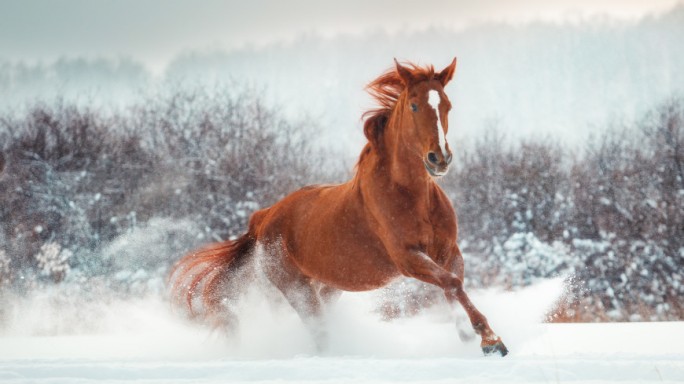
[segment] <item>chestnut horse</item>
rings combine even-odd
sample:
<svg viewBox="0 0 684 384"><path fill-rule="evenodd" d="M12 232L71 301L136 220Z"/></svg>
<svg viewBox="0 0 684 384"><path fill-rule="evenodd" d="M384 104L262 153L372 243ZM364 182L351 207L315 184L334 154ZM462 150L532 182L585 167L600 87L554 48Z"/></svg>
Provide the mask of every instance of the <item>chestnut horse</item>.
<svg viewBox="0 0 684 384"><path fill-rule="evenodd" d="M330 186L309 186L292 193L270 207L257 211L251 216L247 233L236 239L214 244L185 256L174 267L171 273L173 299L187 307L190 313L214 322L227 322L231 315L224 304L234 293L229 283L255 254L258 245L262 251L256 266L284 296L306 324L315 331L320 343L325 336L320 323L324 304L343 291L365 291L383 287L399 276L411 277L441 287L450 303L460 303L465 310L476 333L481 336L481 347L485 354L499 353L504 357L508 352L501 340L491 329L486 319L471 302L463 288L464 264L457 242L457 221L452 204L434 179L447 173L452 155L445 137L448 131L448 114L452 106L443 89L453 77L456 65L456 59L437 74L433 68L395 62L396 67L371 82L367 88L380 107L365 113L364 132L368 140L360 155L354 177L346 183Z"/></svg>

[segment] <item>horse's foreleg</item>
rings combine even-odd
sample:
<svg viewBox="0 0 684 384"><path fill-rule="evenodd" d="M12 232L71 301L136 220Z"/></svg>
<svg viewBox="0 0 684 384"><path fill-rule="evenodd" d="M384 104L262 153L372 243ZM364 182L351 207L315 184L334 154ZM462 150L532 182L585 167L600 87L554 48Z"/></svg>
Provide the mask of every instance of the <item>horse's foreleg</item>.
<svg viewBox="0 0 684 384"><path fill-rule="evenodd" d="M455 244L445 252L449 257L445 261L443 266L446 270L456 274L464 282L464 263L462 255L458 246ZM461 305L454 301L450 301L451 306L456 316L456 325L460 339L465 342L471 342L475 336L471 328L467 328L466 322L467 314Z"/></svg>
<svg viewBox="0 0 684 384"><path fill-rule="evenodd" d="M425 253L418 251L405 251L403 255L395 260L402 273L407 276L416 278L425 282L438 286L443 289L447 298L450 303L458 302L465 310L476 333L481 336L481 348L485 354L500 353L503 357L509 352L499 337L491 329L486 318L473 304L463 289L463 283L462 278L455 273L448 271L437 264L429 257Z"/></svg>
<svg viewBox="0 0 684 384"><path fill-rule="evenodd" d="M486 318L472 303L460 284L460 287L449 288L445 289L445 295L450 303L459 302L466 312L475 331L482 338L481 347L485 354L499 353L503 356L507 355L508 351L500 338L491 329Z"/></svg>

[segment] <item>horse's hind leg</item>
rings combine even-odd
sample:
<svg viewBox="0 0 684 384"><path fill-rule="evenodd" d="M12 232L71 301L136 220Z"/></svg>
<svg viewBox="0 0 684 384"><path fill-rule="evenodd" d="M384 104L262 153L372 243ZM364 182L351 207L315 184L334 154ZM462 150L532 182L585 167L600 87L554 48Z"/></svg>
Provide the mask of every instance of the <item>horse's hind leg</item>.
<svg viewBox="0 0 684 384"><path fill-rule="evenodd" d="M304 278L294 277L284 280L280 277L273 279L269 277L273 284L281 291L288 302L297 313L312 335L318 352L322 352L326 350L328 345L328 336L324 327L323 316L323 305L311 283L308 279Z"/></svg>
<svg viewBox="0 0 684 384"><path fill-rule="evenodd" d="M322 301L323 305L328 305L333 303L337 301L341 295L342 291L338 289L319 283L318 286L319 286L317 290L318 294Z"/></svg>
<svg viewBox="0 0 684 384"><path fill-rule="evenodd" d="M327 347L328 340L323 323L323 303L318 293L318 288L310 278L306 276L289 260L284 246L278 246L276 250L271 250L262 264L263 270L269 281L281 292L312 334L318 351L322 353Z"/></svg>
<svg viewBox="0 0 684 384"><path fill-rule="evenodd" d="M236 306L248 286L247 282L253 280L253 265L250 263L230 271L232 279L227 279L221 284L217 288L214 293L208 294L208 301L215 310L206 313L206 321L211 325L214 330L234 338L237 334L239 323L239 318L235 312Z"/></svg>

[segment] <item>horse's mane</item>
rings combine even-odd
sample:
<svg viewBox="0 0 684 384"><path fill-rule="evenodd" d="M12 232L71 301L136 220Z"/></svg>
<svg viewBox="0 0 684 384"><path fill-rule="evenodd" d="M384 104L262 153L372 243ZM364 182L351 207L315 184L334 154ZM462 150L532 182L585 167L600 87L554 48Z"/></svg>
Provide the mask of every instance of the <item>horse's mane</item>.
<svg viewBox="0 0 684 384"><path fill-rule="evenodd" d="M362 116L364 123L364 133L369 142L363 150L359 158L358 165L366 156L374 146L377 147L380 143L380 138L401 94L406 87L405 83L395 68L391 68L367 85L366 89L378 104L377 108L366 111ZM421 67L412 63L406 63L401 65L409 71L414 82L424 81L433 79L435 75L434 67L432 65Z"/></svg>

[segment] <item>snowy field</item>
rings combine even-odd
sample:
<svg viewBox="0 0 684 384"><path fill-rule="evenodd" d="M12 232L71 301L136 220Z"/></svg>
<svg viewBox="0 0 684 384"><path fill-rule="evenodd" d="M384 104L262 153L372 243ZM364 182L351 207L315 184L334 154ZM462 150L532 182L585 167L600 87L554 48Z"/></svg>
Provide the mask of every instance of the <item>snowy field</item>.
<svg viewBox="0 0 684 384"><path fill-rule="evenodd" d="M603 383L684 382L684 323L560 324L541 324L539 320L563 289L559 280L553 280L513 293L485 291L472 293L473 299L488 316L493 327L503 338L511 352L507 357L483 357L476 342L461 342L449 316L437 310L412 318L386 322L372 310L378 294L345 294L329 315L330 348L325 354L316 354L312 340L293 312L287 308L270 306L256 293L242 302L241 326L236 336L229 338L183 322L163 301L155 298L139 299L73 308L54 309L39 298L18 304L11 313L10 326L0 337L0 382L5 383L294 383L390 383L399 382L422 383Z"/></svg>

